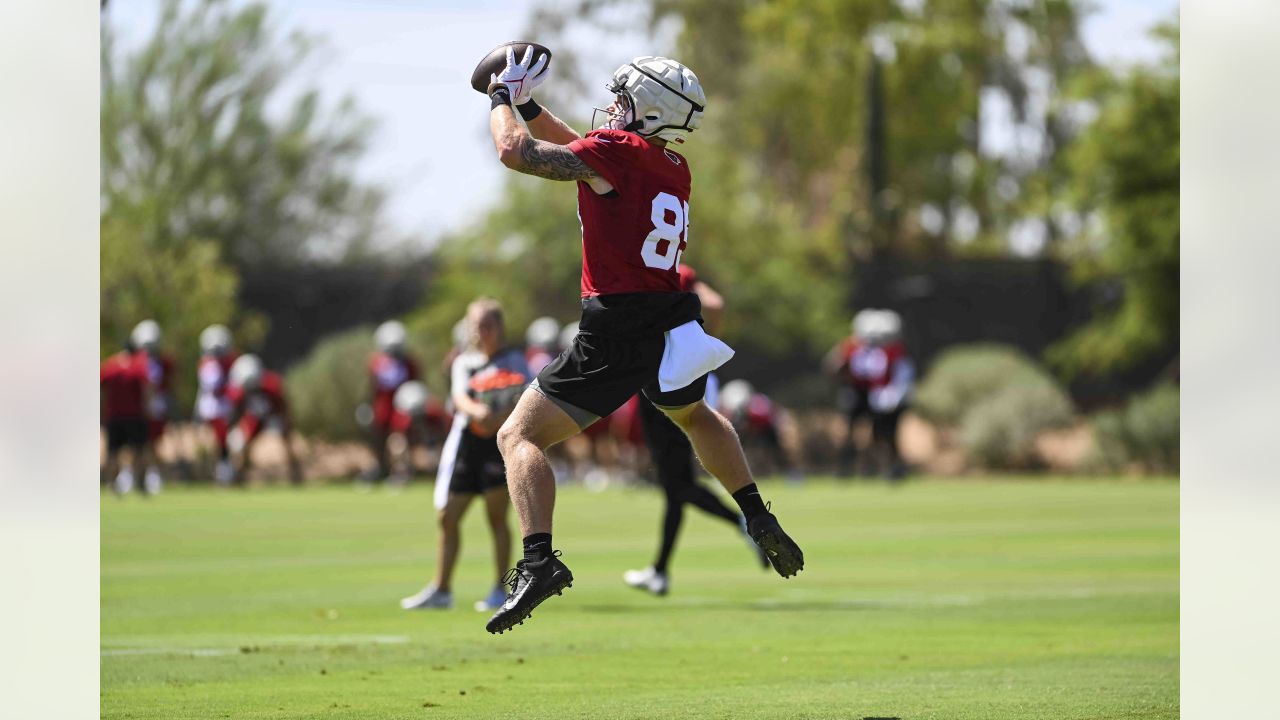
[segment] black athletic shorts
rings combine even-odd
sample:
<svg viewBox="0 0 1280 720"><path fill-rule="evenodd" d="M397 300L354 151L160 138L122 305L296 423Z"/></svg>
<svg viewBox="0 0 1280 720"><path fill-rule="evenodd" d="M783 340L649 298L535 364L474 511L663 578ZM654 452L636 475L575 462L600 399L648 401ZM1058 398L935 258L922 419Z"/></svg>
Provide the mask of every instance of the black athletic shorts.
<svg viewBox="0 0 1280 720"><path fill-rule="evenodd" d="M106 420L105 425L108 452L114 453L126 447L141 451L149 439L149 428L148 421L143 418Z"/></svg>
<svg viewBox="0 0 1280 720"><path fill-rule="evenodd" d="M448 493L483 494L493 489L506 487L506 471L504 462L498 447L496 436L487 438L477 436L465 429L460 439L455 462L448 489Z"/></svg>
<svg viewBox="0 0 1280 720"><path fill-rule="evenodd" d="M705 394L706 376L701 377L686 387L662 393L658 381L658 372L665 346L665 332L692 320L700 320L700 303L694 293L634 293L584 298L580 331L568 349L540 372L533 386L568 413L582 429L610 414L639 391L658 407L681 407L701 400Z"/></svg>

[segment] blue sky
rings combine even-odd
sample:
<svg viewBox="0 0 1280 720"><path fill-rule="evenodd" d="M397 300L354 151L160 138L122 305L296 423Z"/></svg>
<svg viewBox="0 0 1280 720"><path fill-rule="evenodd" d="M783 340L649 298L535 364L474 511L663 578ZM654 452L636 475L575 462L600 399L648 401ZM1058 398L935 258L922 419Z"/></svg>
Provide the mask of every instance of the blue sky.
<svg viewBox="0 0 1280 720"><path fill-rule="evenodd" d="M496 44L519 36L535 3L524 0L268 0L280 25L323 36L327 42L306 74L336 97L349 92L364 112L379 121L370 152L359 170L366 179L385 186L390 192L390 219L400 231L430 240L468 223L497 200L504 170L494 159L485 121L487 102L468 87L467 80L476 60ZM1170 16L1178 6L1176 0L1095 0L1098 10L1085 25L1085 39L1095 57L1110 63L1132 63L1152 58L1157 50L1144 34L1151 25ZM600 64L602 78L631 57L655 51L642 31L596 40L584 55ZM160 0L115 0L106 13L115 26L123 28L126 41L143 37L155 23Z"/></svg>

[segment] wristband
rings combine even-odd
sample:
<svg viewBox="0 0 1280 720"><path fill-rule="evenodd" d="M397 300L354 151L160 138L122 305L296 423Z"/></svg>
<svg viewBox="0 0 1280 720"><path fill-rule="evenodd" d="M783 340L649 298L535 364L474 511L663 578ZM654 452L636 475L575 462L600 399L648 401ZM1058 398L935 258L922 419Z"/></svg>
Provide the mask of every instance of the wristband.
<svg viewBox="0 0 1280 720"><path fill-rule="evenodd" d="M510 90L504 85L500 85L494 88L489 94L491 101L491 110L501 105L511 106Z"/></svg>
<svg viewBox="0 0 1280 720"><path fill-rule="evenodd" d="M536 118L542 113L543 108L530 97L525 103L514 106L524 121L528 122Z"/></svg>

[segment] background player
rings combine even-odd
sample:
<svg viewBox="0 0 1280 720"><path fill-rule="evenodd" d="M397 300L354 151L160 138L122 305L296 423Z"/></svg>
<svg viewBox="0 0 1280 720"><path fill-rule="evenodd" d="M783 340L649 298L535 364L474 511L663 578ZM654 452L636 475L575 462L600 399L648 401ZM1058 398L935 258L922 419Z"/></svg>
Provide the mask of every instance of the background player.
<svg viewBox="0 0 1280 720"><path fill-rule="evenodd" d="M855 435L856 424L861 417L869 417L872 428L871 452L879 447L885 456L884 473L891 481L905 477L906 468L900 457L897 440L898 426L914 385L915 367L901 339L901 318L896 312L889 310L866 309L855 315L852 324L853 334L830 351L824 362L827 372L846 387L845 401L848 420L840 462L840 474L848 475L857 468L858 453Z"/></svg>
<svg viewBox="0 0 1280 720"><path fill-rule="evenodd" d="M100 365L101 420L106 436L106 454L101 472L101 484L111 483L114 492L120 496L132 490L136 478L141 471L148 432L146 409L147 373L145 356L136 350L129 339L122 350L109 357Z"/></svg>
<svg viewBox="0 0 1280 720"><path fill-rule="evenodd" d="M201 356L197 371L198 388L195 409L196 418L207 425L214 438L216 454L214 481L221 485L229 485L234 479L234 471L230 461L227 443L232 404L227 395L227 391L230 369L239 355L234 349L232 334L224 325L216 324L204 329L200 335Z"/></svg>
<svg viewBox="0 0 1280 720"><path fill-rule="evenodd" d="M474 604L479 611L496 609L505 597L500 579L510 564L512 538L508 520L509 500L506 469L495 435L531 378L522 351L506 345L504 317L500 303L490 298L480 298L469 305L466 318L471 340L469 347L455 358L451 371L451 396L457 412L438 467L434 499L440 530L434 578L421 592L401 600L403 609L444 609L453 607L452 580L460 547L460 524L475 497L483 498L494 547L496 570L495 585L486 597Z"/></svg>
<svg viewBox="0 0 1280 720"><path fill-rule="evenodd" d="M745 517L722 502L718 496L697 482L694 451L688 437L641 393L638 410L645 442L649 450L656 477L664 495L660 542L654 563L648 568L624 572L624 583L660 596L670 591L669 565L683 520L685 504L693 506L732 525L735 530L745 531ZM715 333L725 305L722 296L698 277L693 268L685 264L679 264L680 290L695 293L701 302L705 326L709 332ZM715 406L713 382L715 375L708 376L707 396L709 405ZM765 568L770 567L767 558L762 553L759 558Z"/></svg>
<svg viewBox="0 0 1280 720"><path fill-rule="evenodd" d="M290 480L295 486L303 483L302 470L292 447L292 431L282 377L278 373L265 369L257 355L247 354L238 358L231 366L227 394L232 406L228 444L237 484L243 487L247 485L247 475L251 467L251 447L264 428L274 429L280 435L286 456Z"/></svg>
<svg viewBox="0 0 1280 720"><path fill-rule="evenodd" d="M407 331L400 321L391 320L383 323L376 329L374 336L376 351L369 359L368 366L371 393L372 421L370 429L370 439L376 465L365 472L364 479L368 481L388 477L390 473L387 442L391 431L394 395L403 384L420 377L418 362L407 353Z"/></svg>
<svg viewBox="0 0 1280 720"><path fill-rule="evenodd" d="M532 47L518 63L509 46L505 66L489 86L491 134L501 162L511 169L549 179L578 181L579 216L583 230L582 320L572 348L545 368L499 432L499 444L510 469L509 483L524 533L525 556L509 574L511 593L486 626L490 632L502 632L525 619L540 602L571 585L573 577L552 546L555 481L544 451L612 412L642 389L690 438L704 466L732 493L747 517L750 534L768 552L778 574L788 578L803 568L803 555L763 504L731 425L703 402L707 373L727 360L733 351L701 330L697 296L680 291L677 264L687 242L690 174L686 159L667 146L681 141L700 124L706 98L694 73L680 63L660 57L640 57L616 70L607 88L615 95L603 127L583 137L533 102L530 91L544 79L545 57L534 66ZM517 106L528 130L515 116Z"/></svg>
<svg viewBox="0 0 1280 720"><path fill-rule="evenodd" d="M150 319L140 322L131 333L132 343L145 361L147 376L147 440L144 450L146 469L144 479L144 489L149 495L160 492L163 480L159 469L158 446L164 434L172 406L172 385L175 363L171 355L161 349L161 329L156 321Z"/></svg>

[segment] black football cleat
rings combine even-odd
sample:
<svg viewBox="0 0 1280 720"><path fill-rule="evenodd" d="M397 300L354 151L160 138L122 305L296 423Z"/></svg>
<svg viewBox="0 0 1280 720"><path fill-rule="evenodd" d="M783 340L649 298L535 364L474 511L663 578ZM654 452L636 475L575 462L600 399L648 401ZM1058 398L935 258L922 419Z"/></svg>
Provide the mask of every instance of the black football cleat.
<svg viewBox="0 0 1280 720"><path fill-rule="evenodd" d="M560 552L555 550L552 555L541 561L533 562L521 559L503 580L510 588L510 592L501 606L485 625L488 632L501 634L527 619L536 607L552 595L561 595L564 589L572 586L573 576L568 567L559 560Z"/></svg>
<svg viewBox="0 0 1280 720"><path fill-rule="evenodd" d="M783 531L774 515L767 512L748 520L748 534L763 552L776 572L785 579L794 576L804 568L804 559L803 552L793 540Z"/></svg>

